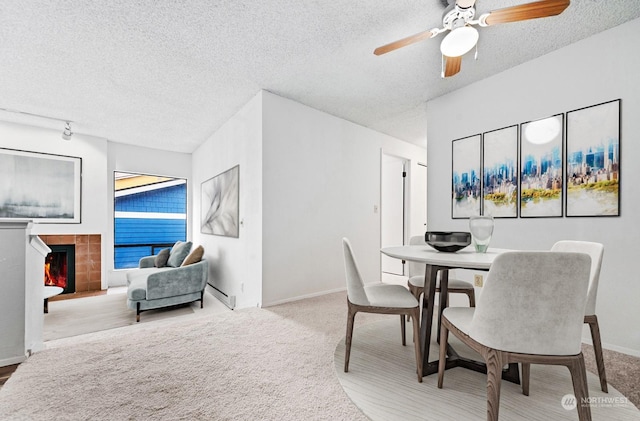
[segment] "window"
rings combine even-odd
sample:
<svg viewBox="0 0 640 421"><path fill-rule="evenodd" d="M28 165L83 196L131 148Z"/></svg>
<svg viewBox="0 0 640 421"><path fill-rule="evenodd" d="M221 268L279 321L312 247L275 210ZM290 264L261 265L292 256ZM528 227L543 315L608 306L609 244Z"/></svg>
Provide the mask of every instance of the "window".
<svg viewBox="0 0 640 421"><path fill-rule="evenodd" d="M115 198L114 211L114 269L121 269L138 267L138 262L141 257L157 254L162 248L171 247L177 240L186 241L187 184L185 179L131 173L115 172L114 177L114 194Z"/></svg>

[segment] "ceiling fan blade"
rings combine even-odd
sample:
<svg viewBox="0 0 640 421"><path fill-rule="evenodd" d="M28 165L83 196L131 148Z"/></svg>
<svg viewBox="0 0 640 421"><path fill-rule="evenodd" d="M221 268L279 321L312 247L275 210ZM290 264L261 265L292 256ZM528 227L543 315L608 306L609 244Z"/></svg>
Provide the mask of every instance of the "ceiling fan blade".
<svg viewBox="0 0 640 421"><path fill-rule="evenodd" d="M447 77L453 76L461 70L461 66L462 56L455 57L451 57L445 56L445 67L444 76Z"/></svg>
<svg viewBox="0 0 640 421"><path fill-rule="evenodd" d="M570 0L544 0L520 5L489 12L485 20L486 25L492 25L526 20L546 17L558 15L564 11L570 4Z"/></svg>
<svg viewBox="0 0 640 421"><path fill-rule="evenodd" d="M392 51L426 39L431 38L436 35L431 30L427 30L419 33L402 39L385 45L377 48L373 51L375 55L381 55Z"/></svg>

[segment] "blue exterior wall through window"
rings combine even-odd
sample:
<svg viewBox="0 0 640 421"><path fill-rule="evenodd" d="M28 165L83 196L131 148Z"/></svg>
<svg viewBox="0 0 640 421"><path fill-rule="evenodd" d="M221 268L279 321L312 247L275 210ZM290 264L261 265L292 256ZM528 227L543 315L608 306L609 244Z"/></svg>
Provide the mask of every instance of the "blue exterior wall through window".
<svg viewBox="0 0 640 421"><path fill-rule="evenodd" d="M171 247L177 240L186 241L186 217L187 187L185 182L181 184L156 188L151 186L150 190L121 195L115 199L114 236L114 269L136 268L141 257L157 254L162 248Z"/></svg>

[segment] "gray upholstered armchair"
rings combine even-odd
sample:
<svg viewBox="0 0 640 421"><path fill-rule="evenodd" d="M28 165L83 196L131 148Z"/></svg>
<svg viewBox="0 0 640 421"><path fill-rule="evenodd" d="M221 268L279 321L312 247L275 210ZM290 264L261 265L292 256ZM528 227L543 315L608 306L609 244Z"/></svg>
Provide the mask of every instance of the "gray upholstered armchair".
<svg viewBox="0 0 640 421"><path fill-rule="evenodd" d="M175 266L165 266L157 267L159 255L144 257L139 261L139 268L127 274L127 304L129 308L136 310L136 321L139 322L142 311L198 301L200 301L203 308L203 298L208 276L208 261L202 257L203 253L202 247L197 248L187 256L192 243L183 243L182 260L175 255L178 244L172 248L173 261L171 257L167 260ZM188 252L183 252L186 247Z"/></svg>

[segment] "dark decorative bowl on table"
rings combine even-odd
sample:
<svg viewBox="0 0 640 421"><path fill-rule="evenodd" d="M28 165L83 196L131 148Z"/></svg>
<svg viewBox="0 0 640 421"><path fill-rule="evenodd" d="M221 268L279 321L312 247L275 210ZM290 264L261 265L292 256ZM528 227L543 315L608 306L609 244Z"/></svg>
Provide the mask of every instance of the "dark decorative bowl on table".
<svg viewBox="0 0 640 421"><path fill-rule="evenodd" d="M468 246L471 242L471 234L468 232L454 232L432 231L425 232L425 239L426 243L435 249L442 252L456 252Z"/></svg>

